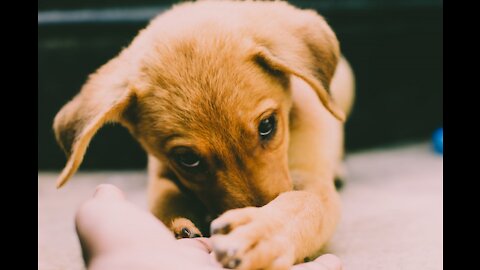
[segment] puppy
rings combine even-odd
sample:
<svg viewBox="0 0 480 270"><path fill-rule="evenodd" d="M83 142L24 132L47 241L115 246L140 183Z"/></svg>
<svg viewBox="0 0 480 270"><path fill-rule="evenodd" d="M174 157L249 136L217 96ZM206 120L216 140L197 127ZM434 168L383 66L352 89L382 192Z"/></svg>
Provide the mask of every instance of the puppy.
<svg viewBox="0 0 480 270"><path fill-rule="evenodd" d="M194 237L212 234L213 247L218 260L224 267L243 269L287 269L294 264L315 256L332 235L340 216L340 201L334 185L334 177L340 173L343 153L343 123L351 108L354 94L353 74L346 60L342 57L335 34L322 17L312 10L300 10L284 2L238 1L200 1L193 3L183 3L158 16L117 56L92 74L77 96L62 108L53 121L56 139L68 156L68 161L58 180L58 187L62 186L78 169L90 141L99 128L108 122L119 123L126 127L147 152L149 177L148 194L150 208L153 214L170 227L177 237Z"/></svg>

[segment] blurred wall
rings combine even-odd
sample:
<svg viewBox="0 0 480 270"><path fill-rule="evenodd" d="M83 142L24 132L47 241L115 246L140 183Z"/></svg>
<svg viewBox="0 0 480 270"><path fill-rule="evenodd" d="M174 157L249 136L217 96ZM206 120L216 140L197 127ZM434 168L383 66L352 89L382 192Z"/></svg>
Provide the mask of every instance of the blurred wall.
<svg viewBox="0 0 480 270"><path fill-rule="evenodd" d="M349 151L428 139L433 130L442 125L443 115L443 66L442 2L437 0L402 1L358 0L326 0L322 1L289 1L301 7L317 9L328 20L340 40L343 52L352 64L357 78L357 96L353 114L347 123L346 145ZM38 29L38 170L60 170L65 163L65 156L55 142L51 126L56 112L78 92L87 75L118 53L122 47L127 46L139 30L145 26L151 16L169 7L173 1L136 1L132 0L114 1L83 0L79 1L52 0L39 2ZM105 126L92 141L81 169L121 169L144 168L146 164L145 154L124 128L117 126Z"/></svg>

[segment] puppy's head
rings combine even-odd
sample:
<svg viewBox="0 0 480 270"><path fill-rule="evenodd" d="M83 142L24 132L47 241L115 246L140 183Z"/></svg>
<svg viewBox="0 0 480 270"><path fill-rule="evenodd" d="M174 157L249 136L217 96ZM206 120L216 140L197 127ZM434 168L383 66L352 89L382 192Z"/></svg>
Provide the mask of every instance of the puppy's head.
<svg viewBox="0 0 480 270"><path fill-rule="evenodd" d="M58 186L63 185L79 166L89 142L97 130L106 122L118 122L126 126L148 153L158 158L182 185L195 193L211 212L220 213L228 209L247 206L260 206L266 204L282 192L293 189L288 169L289 112L291 107L290 76L297 76L310 84L328 110L340 120L344 116L330 99L328 88L335 69L339 54L337 39L322 19L320 31L311 29L317 25L303 27L290 36L284 36L278 39L259 33L248 36L219 32L207 39L202 38L204 33L178 35L166 42L135 47L135 43L92 75L79 94L57 114L54 125L57 140L69 156L69 160L58 181Z"/></svg>

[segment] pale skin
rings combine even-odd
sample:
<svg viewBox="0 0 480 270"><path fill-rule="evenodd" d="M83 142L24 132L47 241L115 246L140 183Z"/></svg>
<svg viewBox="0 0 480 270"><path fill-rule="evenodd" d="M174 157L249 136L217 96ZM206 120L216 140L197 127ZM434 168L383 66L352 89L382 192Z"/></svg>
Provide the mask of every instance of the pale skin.
<svg viewBox="0 0 480 270"><path fill-rule="evenodd" d="M76 228L81 243L86 265L91 270L156 269L224 269L216 260L212 252L212 245L209 238L197 238L176 240L170 230L151 214L138 208L126 200L122 191L114 186L110 185L99 185L96 190L95 194L80 207L76 215ZM326 254L311 262L296 265L291 269L298 270L336 270L343 269L340 260L334 255Z"/></svg>

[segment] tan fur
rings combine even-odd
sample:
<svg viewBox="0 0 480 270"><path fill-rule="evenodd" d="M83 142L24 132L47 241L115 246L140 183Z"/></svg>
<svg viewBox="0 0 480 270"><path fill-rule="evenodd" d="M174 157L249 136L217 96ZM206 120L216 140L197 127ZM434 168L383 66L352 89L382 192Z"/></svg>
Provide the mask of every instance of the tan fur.
<svg viewBox="0 0 480 270"><path fill-rule="evenodd" d="M243 269L261 268L270 269L286 269L294 263L315 255L333 234L340 215L340 202L333 184L334 175L340 168L343 151L343 121L351 109L354 95L353 74L346 60L341 57L337 39L325 20L313 11L302 11L282 2L267 2L202 1L178 5L153 20L122 53L93 74L77 96L62 109L55 118L54 127L57 139L70 158L58 181L58 186L63 185L79 166L89 142L97 130L106 122L118 122L125 126L141 144L149 156L149 180L148 195L151 212L178 234L184 226L191 231L207 234L210 220L218 216L211 224L215 252L219 261L225 266ZM192 149L201 156L206 169L200 173L189 173L173 160L171 152L180 147ZM278 118L277 131L269 142L260 142L257 129L259 122L274 112Z"/></svg>

